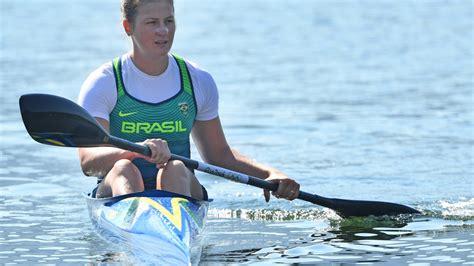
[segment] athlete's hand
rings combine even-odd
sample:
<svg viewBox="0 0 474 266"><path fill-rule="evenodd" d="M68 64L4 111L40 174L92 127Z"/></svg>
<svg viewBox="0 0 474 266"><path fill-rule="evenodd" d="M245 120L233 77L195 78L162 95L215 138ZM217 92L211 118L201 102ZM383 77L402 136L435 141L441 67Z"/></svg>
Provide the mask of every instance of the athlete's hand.
<svg viewBox="0 0 474 266"><path fill-rule="evenodd" d="M166 141L161 139L147 139L141 144L148 146L152 152L152 156L150 157L145 157L146 160L157 165L157 168L163 168L169 160L171 156L171 153L169 149L168 145Z"/></svg>
<svg viewBox="0 0 474 266"><path fill-rule="evenodd" d="M275 183L279 183L278 190L272 193L272 195L278 198L283 198L289 200L293 200L297 198L299 194L300 185L296 181L289 177L281 173L273 173L265 180ZM267 202L270 200L270 193L268 190L264 190L264 195Z"/></svg>

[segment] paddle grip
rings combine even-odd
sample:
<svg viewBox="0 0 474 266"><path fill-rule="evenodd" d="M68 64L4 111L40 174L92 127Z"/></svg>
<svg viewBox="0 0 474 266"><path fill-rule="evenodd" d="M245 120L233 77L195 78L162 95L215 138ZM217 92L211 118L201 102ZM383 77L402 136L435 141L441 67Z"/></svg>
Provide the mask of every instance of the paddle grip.
<svg viewBox="0 0 474 266"><path fill-rule="evenodd" d="M274 192L278 190L279 185L280 184L267 181L266 180L255 177L249 177L248 183L246 184L253 186L269 190Z"/></svg>

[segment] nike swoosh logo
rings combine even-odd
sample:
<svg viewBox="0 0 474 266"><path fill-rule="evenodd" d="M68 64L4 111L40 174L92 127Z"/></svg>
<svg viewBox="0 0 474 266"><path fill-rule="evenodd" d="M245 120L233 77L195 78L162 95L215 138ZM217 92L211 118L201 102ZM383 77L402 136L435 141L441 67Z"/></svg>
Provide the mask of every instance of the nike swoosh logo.
<svg viewBox="0 0 474 266"><path fill-rule="evenodd" d="M120 111L118 115L120 116L118 117L124 117L132 115L137 113L139 112L133 112L125 113L121 111Z"/></svg>

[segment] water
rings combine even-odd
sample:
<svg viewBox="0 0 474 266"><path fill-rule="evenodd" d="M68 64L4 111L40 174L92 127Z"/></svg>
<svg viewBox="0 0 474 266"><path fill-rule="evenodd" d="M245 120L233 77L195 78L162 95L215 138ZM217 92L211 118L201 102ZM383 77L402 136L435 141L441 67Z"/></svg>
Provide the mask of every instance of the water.
<svg viewBox="0 0 474 266"><path fill-rule="evenodd" d="M343 264L347 263L408 264L474 264L474 181L473 1L263 1L203 1L180 0L175 2L178 27L174 51L198 63L213 74L220 90L220 115L229 142L234 148L264 163L276 166L299 181L305 191L336 198L379 200L406 204L424 212L424 216L414 218L341 220L333 212L305 202L276 200L264 203L260 190L206 175L198 176L215 200L211 206L201 264ZM119 247L105 242L93 232L81 194L94 186L94 179L82 176L75 150L40 145L32 141L25 132L18 109L19 95L36 92L50 93L76 100L81 83L94 68L127 50L130 45L121 29L118 1L26 1L0 0L0 64L1 112L0 173L0 264L96 263L105 262L132 263L140 260Z"/></svg>

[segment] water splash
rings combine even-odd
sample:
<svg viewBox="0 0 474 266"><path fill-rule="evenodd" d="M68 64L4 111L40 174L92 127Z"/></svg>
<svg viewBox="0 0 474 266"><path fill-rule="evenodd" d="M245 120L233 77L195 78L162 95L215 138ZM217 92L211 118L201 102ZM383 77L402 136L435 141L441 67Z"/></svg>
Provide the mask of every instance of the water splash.
<svg viewBox="0 0 474 266"><path fill-rule="evenodd" d="M304 209L300 208L290 209L249 209L243 208L239 209L215 208L211 208L208 214L210 218L234 218L252 220L275 221L313 220L321 219L326 220L337 221L342 219L333 211L325 208L310 208ZM461 199L457 201L452 201L442 200L434 202L430 202L415 204L412 205L423 214L421 217L438 218L453 220L470 220L474 219L474 198L469 199ZM409 219L416 216L410 215L398 215L400 216L382 217L378 219L399 220ZM367 218L362 218L362 221L368 222ZM354 221L353 217L350 221Z"/></svg>
<svg viewBox="0 0 474 266"><path fill-rule="evenodd" d="M277 221L285 221L308 220L318 220L337 219L341 219L333 211L326 209L297 209L293 210L271 209L218 209L214 208L209 210L208 217L213 218L234 218L250 220Z"/></svg>
<svg viewBox="0 0 474 266"><path fill-rule="evenodd" d="M472 199L467 199L455 202L443 201L445 200L439 201L439 203L444 210L442 212L442 216L448 218L470 219L474 218L474 198L470 198Z"/></svg>

